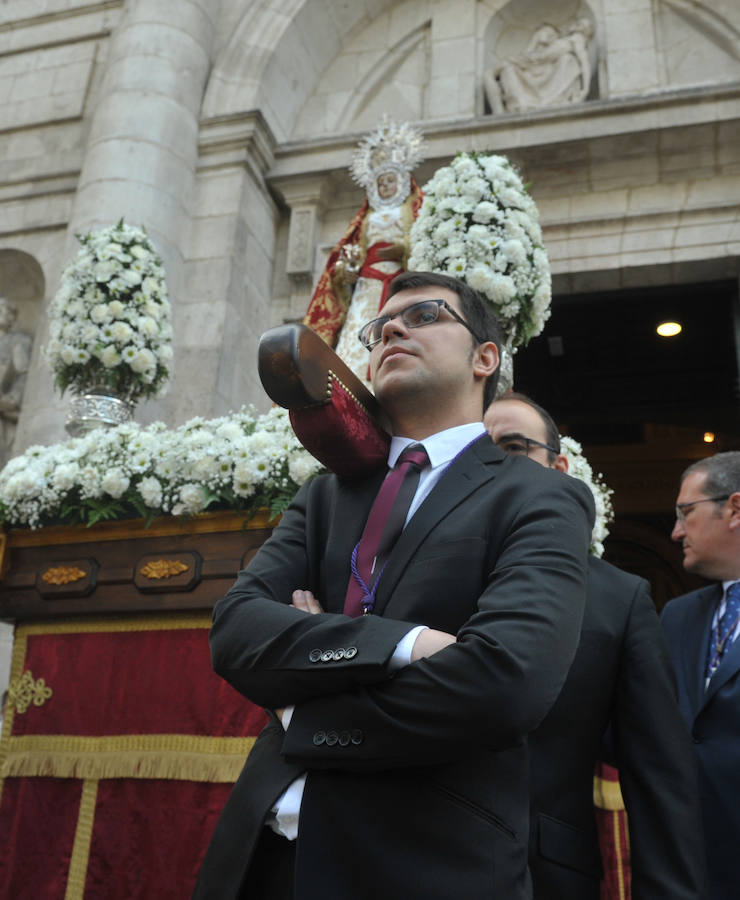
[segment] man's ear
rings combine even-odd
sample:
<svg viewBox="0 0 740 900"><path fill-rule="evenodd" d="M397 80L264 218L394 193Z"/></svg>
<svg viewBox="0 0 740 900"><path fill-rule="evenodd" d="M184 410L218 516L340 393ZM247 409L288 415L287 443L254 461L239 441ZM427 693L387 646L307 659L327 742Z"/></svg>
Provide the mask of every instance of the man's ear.
<svg viewBox="0 0 740 900"><path fill-rule="evenodd" d="M563 454L558 454L553 462L549 465L553 468L566 474L567 474L569 470L569 463L567 457Z"/></svg>
<svg viewBox="0 0 740 900"><path fill-rule="evenodd" d="M728 503L730 510L729 529L734 530L740 528L740 492L734 492L728 499Z"/></svg>
<svg viewBox="0 0 740 900"><path fill-rule="evenodd" d="M475 351L473 372L476 376L480 376L486 378L495 372L499 364L499 354L495 343L490 341L479 344Z"/></svg>

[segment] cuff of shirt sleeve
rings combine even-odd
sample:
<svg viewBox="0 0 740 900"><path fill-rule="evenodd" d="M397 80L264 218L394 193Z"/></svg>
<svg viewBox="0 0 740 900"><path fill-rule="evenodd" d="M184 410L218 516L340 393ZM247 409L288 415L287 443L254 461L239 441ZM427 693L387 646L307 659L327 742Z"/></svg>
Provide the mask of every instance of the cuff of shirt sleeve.
<svg viewBox="0 0 740 900"><path fill-rule="evenodd" d="M414 644L421 631L426 630L427 626L420 625L415 627L404 636L398 643L390 660L389 668L392 673L410 664Z"/></svg>

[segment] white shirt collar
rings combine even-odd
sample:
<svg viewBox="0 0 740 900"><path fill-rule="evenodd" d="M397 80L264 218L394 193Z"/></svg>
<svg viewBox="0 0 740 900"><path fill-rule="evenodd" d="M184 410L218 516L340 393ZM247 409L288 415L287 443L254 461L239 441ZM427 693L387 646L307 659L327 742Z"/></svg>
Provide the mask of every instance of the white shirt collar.
<svg viewBox="0 0 740 900"><path fill-rule="evenodd" d="M394 436L391 442L388 459L388 464L392 469L403 450L410 444L419 443L423 445L429 457L432 469L447 464L469 444L475 439L485 433L486 429L481 421L453 427L429 436L420 441L400 436Z"/></svg>

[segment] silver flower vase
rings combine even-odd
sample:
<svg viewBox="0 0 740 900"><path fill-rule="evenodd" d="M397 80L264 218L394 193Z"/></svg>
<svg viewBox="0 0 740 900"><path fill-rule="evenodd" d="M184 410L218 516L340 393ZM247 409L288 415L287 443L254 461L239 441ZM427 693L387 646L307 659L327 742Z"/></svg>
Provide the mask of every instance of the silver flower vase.
<svg viewBox="0 0 740 900"><path fill-rule="evenodd" d="M65 425L67 432L73 437L79 437L96 428L105 427L114 427L132 421L134 405L118 396L114 391L106 387L93 386L87 391L72 397Z"/></svg>

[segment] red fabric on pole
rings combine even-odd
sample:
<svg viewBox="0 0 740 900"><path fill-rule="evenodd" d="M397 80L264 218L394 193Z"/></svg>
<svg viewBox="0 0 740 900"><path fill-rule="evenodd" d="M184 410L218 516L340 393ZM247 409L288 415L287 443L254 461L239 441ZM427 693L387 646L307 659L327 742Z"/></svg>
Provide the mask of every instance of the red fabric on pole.
<svg viewBox="0 0 740 900"><path fill-rule="evenodd" d="M0 839L2 846L0 857L0 897L16 900L64 900L67 883L67 874L76 830L82 785L82 781L51 778L8 778L4 781L0 812Z"/></svg>
<svg viewBox="0 0 740 900"><path fill-rule="evenodd" d="M12 735L39 735L108 736L126 734L179 734L239 737L258 734L267 719L264 711L250 703L214 673L211 666L206 628L162 630L106 631L29 635L24 670L31 670L34 679L43 678L54 694L43 706L30 706L25 713L14 717Z"/></svg>
<svg viewBox="0 0 740 900"><path fill-rule="evenodd" d="M99 785L84 900L130 900L134 898L186 898L191 895L210 837L232 785L175 781L117 779L101 781Z"/></svg>

